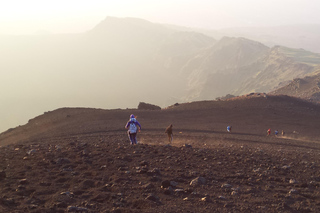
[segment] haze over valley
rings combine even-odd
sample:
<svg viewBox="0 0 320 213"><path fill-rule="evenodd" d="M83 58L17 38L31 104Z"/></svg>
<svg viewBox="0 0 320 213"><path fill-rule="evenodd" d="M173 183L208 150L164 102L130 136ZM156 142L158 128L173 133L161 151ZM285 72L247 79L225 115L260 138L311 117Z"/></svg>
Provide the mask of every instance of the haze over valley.
<svg viewBox="0 0 320 213"><path fill-rule="evenodd" d="M48 111L64 107L84 107L110 109L121 108L136 108L140 102L152 103L161 107L167 107L176 103L204 100L213 100L230 94L236 96L254 92L268 93L287 85L294 79L317 75L319 70L320 56L320 48L319 44L320 28L316 21L303 22L291 25L284 21L282 26L256 26L244 25L240 27L225 19L225 28L215 29L199 24L189 24L181 25L176 21L161 23L140 18L127 18L108 16L85 31L74 33L51 33L47 30L27 35L20 34L14 35L0 33L0 68L2 80L1 87L1 103L0 108L2 121L0 125L0 132L27 123L29 119ZM307 99L315 95L311 94L302 96ZM293 94L289 92L281 92L281 94Z"/></svg>

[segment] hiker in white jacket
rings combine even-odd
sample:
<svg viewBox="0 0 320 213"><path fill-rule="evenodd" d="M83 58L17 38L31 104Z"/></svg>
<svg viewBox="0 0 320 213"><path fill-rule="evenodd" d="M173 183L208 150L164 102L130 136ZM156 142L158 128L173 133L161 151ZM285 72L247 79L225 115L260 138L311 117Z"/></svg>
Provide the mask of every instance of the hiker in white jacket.
<svg viewBox="0 0 320 213"><path fill-rule="evenodd" d="M137 138L136 140L137 132L137 131L141 132L141 126L139 122L138 122L133 114L131 114L129 120L125 126L126 129L128 129L128 136L132 145L137 144ZM138 129L139 126L139 131Z"/></svg>

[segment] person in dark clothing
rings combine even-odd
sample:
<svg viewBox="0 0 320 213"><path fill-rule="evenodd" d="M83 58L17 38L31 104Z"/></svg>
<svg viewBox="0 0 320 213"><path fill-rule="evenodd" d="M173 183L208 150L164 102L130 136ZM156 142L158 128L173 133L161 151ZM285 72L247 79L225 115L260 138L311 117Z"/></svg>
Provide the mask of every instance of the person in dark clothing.
<svg viewBox="0 0 320 213"><path fill-rule="evenodd" d="M168 139L170 143L173 141L173 128L172 130L173 126L171 123L166 129L165 132L168 136Z"/></svg>
<svg viewBox="0 0 320 213"><path fill-rule="evenodd" d="M128 129L128 136L132 145L137 144L137 138L136 140L137 132L137 131L141 132L141 126L139 122L138 122L133 114L131 114L130 117L129 121L126 123L125 128ZM138 129L139 126L139 131Z"/></svg>

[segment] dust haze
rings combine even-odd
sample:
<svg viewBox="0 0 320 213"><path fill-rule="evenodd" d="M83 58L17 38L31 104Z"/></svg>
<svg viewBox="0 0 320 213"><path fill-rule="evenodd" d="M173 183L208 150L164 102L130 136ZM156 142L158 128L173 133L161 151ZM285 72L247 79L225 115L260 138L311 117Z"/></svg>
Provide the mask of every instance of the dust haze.
<svg viewBox="0 0 320 213"><path fill-rule="evenodd" d="M118 36L119 31L114 33L108 30L103 27L81 34L28 36L4 36L0 38L1 49L0 54L2 61L0 67L3 72L1 90L1 110L2 116L1 130L19 124L23 124L29 119L48 111L64 107L87 107L112 109L117 108L136 108L141 101L150 102L163 106L170 103L171 94L167 90L167 84L177 84L179 80L169 77L153 64L152 51L157 51L151 46L152 42L137 39L131 29L121 28L122 35ZM150 39L157 39L151 35Z"/></svg>
<svg viewBox="0 0 320 213"><path fill-rule="evenodd" d="M187 75L181 71L194 65L189 62L189 58L203 57L203 51L225 36L245 37L260 42L270 47L278 44L295 48L304 48L311 51L320 52L318 39L320 34L317 1L284 1L280 3L275 1L259 2L248 0L239 2L231 1L211 3L206 1L199 1L195 4L176 1L156 3L148 1L114 3L96 2L96 5L75 1L64 2L60 1L46 5L40 1L33 0L26 3L22 1L8 2L1 7L0 46L0 62L1 84L0 107L1 115L0 132L27 123L29 119L55 109L65 107L86 107L110 109L121 108L136 108L140 102L147 102L165 107L175 103L194 100L190 94L190 85L194 84L201 85L206 77L197 75L204 68L200 65L194 69L193 75ZM207 90L208 100L213 98L211 90ZM295 28L296 24L304 25L304 28ZM290 30L277 25L291 26ZM193 94L199 92L195 87ZM129 20L131 25L124 24ZM132 20L124 17L134 17ZM18 3L23 10L18 8ZM217 93L223 94L224 90Z"/></svg>

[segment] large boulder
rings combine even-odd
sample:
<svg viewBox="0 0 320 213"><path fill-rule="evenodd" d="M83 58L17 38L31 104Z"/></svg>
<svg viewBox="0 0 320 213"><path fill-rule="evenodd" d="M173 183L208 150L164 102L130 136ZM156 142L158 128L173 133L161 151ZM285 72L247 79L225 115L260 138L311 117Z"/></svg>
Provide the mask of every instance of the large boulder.
<svg viewBox="0 0 320 213"><path fill-rule="evenodd" d="M190 182L191 187L192 186L197 186L206 184L206 179L203 177L198 177L194 179Z"/></svg>
<svg viewBox="0 0 320 213"><path fill-rule="evenodd" d="M138 109L141 110L161 110L161 107L154 105L142 102L140 102L138 106Z"/></svg>

